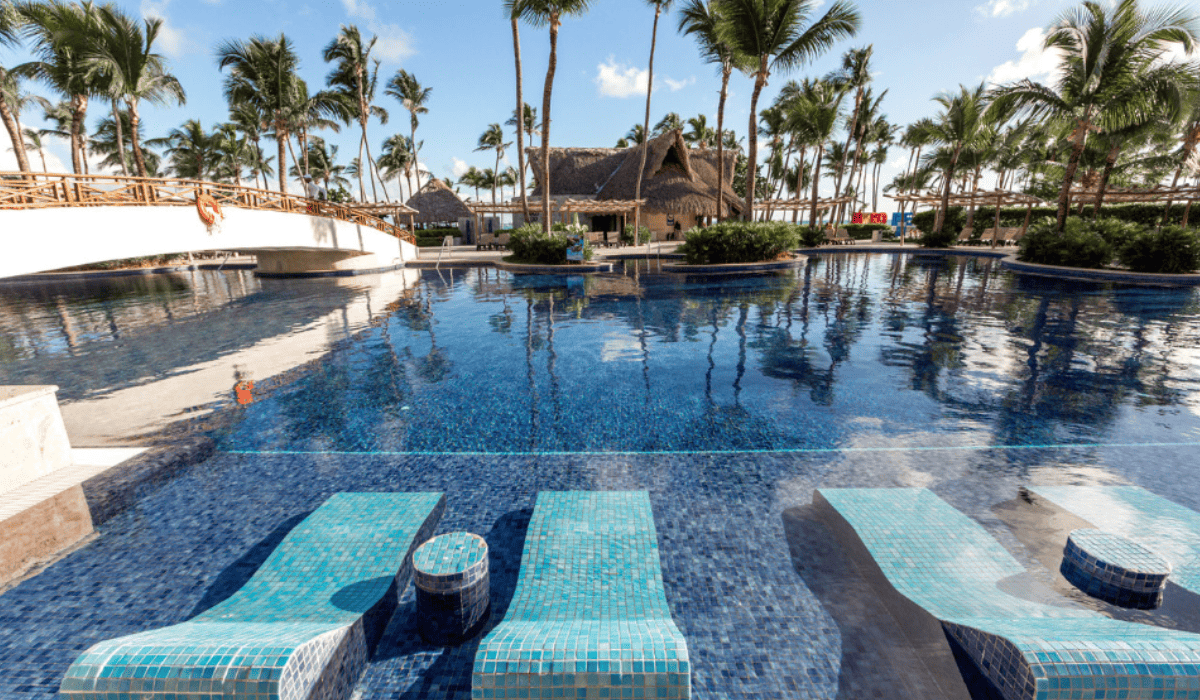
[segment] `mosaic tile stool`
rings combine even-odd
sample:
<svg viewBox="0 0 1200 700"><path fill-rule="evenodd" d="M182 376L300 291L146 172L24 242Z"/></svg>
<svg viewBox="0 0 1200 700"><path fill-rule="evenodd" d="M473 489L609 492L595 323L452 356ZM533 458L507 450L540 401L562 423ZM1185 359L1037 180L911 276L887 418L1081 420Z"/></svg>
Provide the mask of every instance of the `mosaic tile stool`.
<svg viewBox="0 0 1200 700"><path fill-rule="evenodd" d="M435 537L419 547L413 555L413 567L419 628L423 637L432 644L447 645L457 644L474 635L486 620L490 609L490 590L487 543L480 536L463 532L456 532Z"/></svg>
<svg viewBox="0 0 1200 700"><path fill-rule="evenodd" d="M61 696L78 700L179 700L199 698L241 700L343 700L349 697L411 576L411 552L432 535L446 505L442 493L346 493L334 495L290 532L238 593L185 623L102 642L85 651L69 668L60 688Z"/></svg>
<svg viewBox="0 0 1200 700"><path fill-rule="evenodd" d="M852 549L865 549L889 588L880 590L885 595L897 593L939 622L946 635L955 641L1005 700L1153 700L1163 698L1200 698L1200 635L1118 620L1087 609L1053 606L1016 597L1001 590L1000 583L1027 572L982 526L925 489L821 489L814 493L814 505L835 533Z"/></svg>
<svg viewBox="0 0 1200 700"><path fill-rule="evenodd" d="M1071 533L1065 546L1061 572L1070 583L1089 595L1121 607L1136 609L1154 609L1161 606L1166 582L1171 570L1168 562L1144 547L1123 537L1095 529L1078 529Z"/></svg>
<svg viewBox="0 0 1200 700"><path fill-rule="evenodd" d="M1195 594L1200 594L1200 514L1140 487L1130 486L1036 486L1027 488L1034 497L1071 513L1102 530L1120 535L1146 547L1167 561L1171 568L1169 582Z"/></svg>
<svg viewBox="0 0 1200 700"><path fill-rule="evenodd" d="M485 637L476 653L472 679L471 698L691 698L691 678L687 644L671 617L664 590L652 510L647 492L540 492L527 532L517 586L504 620Z"/></svg>

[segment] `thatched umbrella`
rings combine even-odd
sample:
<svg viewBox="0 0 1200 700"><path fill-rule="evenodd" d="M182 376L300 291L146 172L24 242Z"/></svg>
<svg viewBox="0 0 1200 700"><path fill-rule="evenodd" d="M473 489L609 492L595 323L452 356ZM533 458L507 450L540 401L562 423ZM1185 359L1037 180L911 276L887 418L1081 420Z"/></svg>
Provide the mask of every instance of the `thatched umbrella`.
<svg viewBox="0 0 1200 700"><path fill-rule="evenodd" d="M418 211L414 218L416 222L425 224L440 223L451 223L457 225L460 218L474 218L473 211L444 183L436 178L431 180L419 191L406 202L407 206Z"/></svg>
<svg viewBox="0 0 1200 700"><path fill-rule="evenodd" d="M672 130L633 148L629 149L623 162L597 195L597 199L629 200L634 198L638 169L641 163L641 149L648 148L641 195L648 211L677 215L689 215L725 218L744 210L744 203L728 185L732 180L735 159L727 158L724 193L724 205L721 211L717 211L717 160L715 152L704 149L689 149L683 139L681 130Z"/></svg>

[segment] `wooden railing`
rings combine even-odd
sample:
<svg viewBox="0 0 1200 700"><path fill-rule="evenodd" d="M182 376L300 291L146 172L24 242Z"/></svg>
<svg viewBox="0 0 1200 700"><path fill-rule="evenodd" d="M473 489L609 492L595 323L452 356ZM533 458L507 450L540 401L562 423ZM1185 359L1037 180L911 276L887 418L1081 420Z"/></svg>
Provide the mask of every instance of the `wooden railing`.
<svg viewBox="0 0 1200 700"><path fill-rule="evenodd" d="M370 227L414 244L414 236L406 229L339 203L315 200L263 189L198 180L146 178L100 175L21 173L0 173L0 210L35 209L67 207L122 206L194 206L199 195L205 194L214 198L222 208L226 207L321 216Z"/></svg>

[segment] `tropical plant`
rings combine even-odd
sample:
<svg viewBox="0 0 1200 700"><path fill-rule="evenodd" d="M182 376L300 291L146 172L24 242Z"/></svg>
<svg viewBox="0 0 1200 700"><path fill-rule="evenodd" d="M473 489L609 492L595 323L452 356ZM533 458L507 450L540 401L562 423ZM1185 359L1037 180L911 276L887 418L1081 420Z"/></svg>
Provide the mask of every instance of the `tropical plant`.
<svg viewBox="0 0 1200 700"><path fill-rule="evenodd" d="M580 15L586 13L591 4L591 0L514 0L511 14L515 14L534 26L549 26L550 51L543 93L542 115L541 160L542 171L538 179L543 192L542 205L542 228L548 233L550 229L550 203L551 191L549 153L551 114L551 103L553 83L557 67L557 44L563 16Z"/></svg>
<svg viewBox="0 0 1200 700"><path fill-rule="evenodd" d="M23 131L23 146L26 151L31 151L37 153L40 157L43 169L43 172L49 172L46 164L45 155L45 149L41 134L37 130L26 128Z"/></svg>
<svg viewBox="0 0 1200 700"><path fill-rule="evenodd" d="M362 157L361 152L365 148L372 194L374 199L378 200L375 184L377 169L372 155L367 131L370 118L374 116L383 124L387 124L388 114L384 109L373 104L378 78L379 61L372 61L370 54L377 41L377 36L366 42L356 25L343 25L338 34L323 50L323 61L334 63L334 68L327 77L327 83L332 91L340 96L343 107L343 117L348 124L351 119L358 121L361 130L360 147L360 162ZM386 199L386 187L379 178ZM360 190L362 185L360 172Z"/></svg>
<svg viewBox="0 0 1200 700"><path fill-rule="evenodd" d="M523 217L526 222L531 219L526 190L526 167L524 138L527 127L532 138L532 108L523 101L523 72L520 46L519 27L520 12L516 0L505 0L504 7L510 21L513 41L516 83L516 104L513 117L506 123L515 126Z"/></svg>
<svg viewBox="0 0 1200 700"><path fill-rule="evenodd" d="M782 222L739 222L731 221L719 223L707 228L697 228L688 232L685 244L677 251L683 254L688 265L707 265L762 262L776 260L782 255L797 247L800 242L800 226Z"/></svg>
<svg viewBox="0 0 1200 700"><path fill-rule="evenodd" d="M850 116L844 153L857 155L861 146L861 142L852 152L851 143L859 134L859 118L867 85L873 80L870 61L873 55L873 44L866 47L847 51L842 58L842 65L839 77L846 89L854 91L854 106ZM851 162L849 170L849 180L853 182L856 162ZM836 218L840 222L843 218L843 207L839 206ZM838 192L841 188L841 178L839 177L834 189Z"/></svg>
<svg viewBox="0 0 1200 700"><path fill-rule="evenodd" d="M51 104L43 98L22 89L20 75L0 67L0 115L9 134L13 152L16 156L19 170L23 172L31 171L24 142L20 136L27 132L21 122L21 114L31 105L39 105L46 110Z"/></svg>
<svg viewBox="0 0 1200 700"><path fill-rule="evenodd" d="M942 108L938 115L925 125L926 133L931 142L944 145L946 162L942 177L942 198L938 216L932 230L941 233L945 218L944 214L949 207L949 200L959 160L965 150L977 148L986 136L988 122L985 118L986 96L985 88L982 84L972 90L961 85L957 94L949 92L938 95L935 100Z"/></svg>
<svg viewBox="0 0 1200 700"><path fill-rule="evenodd" d="M1106 266L1113 259L1114 249L1112 245L1093 224L1077 217L1070 217L1063 230L1059 232L1055 219L1046 218L1034 223L1020 243L1020 259L1029 262L1049 265L1088 268L1098 268Z"/></svg>
<svg viewBox="0 0 1200 700"><path fill-rule="evenodd" d="M652 134L657 136L670 131L684 129L684 123L680 115L674 112L668 112L654 127ZM668 9L670 2L663 2L663 10ZM652 0L648 0L652 4L656 4Z"/></svg>
<svg viewBox="0 0 1200 700"><path fill-rule="evenodd" d="M1142 12L1136 0L1121 0L1112 6L1087 1L1063 13L1047 33L1045 48L1059 51L1061 77L1053 88L1027 79L995 89L994 109L1016 108L1063 125L1070 130L1070 148L1058 200L1057 231L1065 231L1071 190L1089 133L1116 131L1138 121L1140 117L1165 108L1177 108L1193 78L1186 67L1164 59L1168 50L1177 46L1190 53L1197 43L1193 16L1182 9Z"/></svg>
<svg viewBox="0 0 1200 700"><path fill-rule="evenodd" d="M408 166L406 170L406 178L416 169L417 180L419 185L420 178L419 165L419 150L422 142L418 142L415 137L416 130L419 124L419 116L428 112L427 104L432 93L432 88L423 87L412 73L401 70L389 81L384 93L400 101L404 109L410 113L410 137L409 144L411 156L408 160ZM410 181L410 193L414 191Z"/></svg>
<svg viewBox="0 0 1200 700"><path fill-rule="evenodd" d="M172 129L166 137L169 146L164 153L169 157L171 169L178 177L205 180L215 164L215 138L206 132L199 120L192 119L186 121L179 127Z"/></svg>
<svg viewBox="0 0 1200 700"><path fill-rule="evenodd" d="M100 122L97 128L88 141L88 151L93 155L101 158L99 165L104 168L116 169L121 161L134 162L131 139L118 142L116 126L113 117L105 117ZM139 123L138 132L138 142L143 151L143 157L147 177L158 177L161 159L155 150L168 146L167 139L159 138L145 140L143 134L144 128ZM134 134L130 112L126 109L117 112L123 124L122 134Z"/></svg>
<svg viewBox="0 0 1200 700"><path fill-rule="evenodd" d="M340 120L344 121L347 110L344 96L335 91L320 91L310 96L306 81L299 80L299 97L290 112L289 122L296 135L301 151L302 173L297 163L297 171L300 177L311 174L309 139L318 137L309 136L314 129L329 129L335 132L340 132Z"/></svg>
<svg viewBox="0 0 1200 700"><path fill-rule="evenodd" d="M384 141L383 151L378 163L385 178L395 178L399 184L399 175L404 174L408 184L409 197L415 194L411 176L413 168L413 148L410 138L401 134L395 134Z"/></svg>
<svg viewBox="0 0 1200 700"><path fill-rule="evenodd" d="M487 179L483 172L474 166L470 166L466 172L459 178L458 183L475 189L475 200L479 201L479 189L487 186Z"/></svg>
<svg viewBox="0 0 1200 700"><path fill-rule="evenodd" d="M229 68L229 74L224 81L224 92L232 110L244 107L252 110L272 129L278 152L277 167L280 192L287 192L286 178L288 173L286 147L290 137L291 117L303 93L297 73L299 60L289 39L282 33L277 40L254 35L247 41L236 40L223 42L217 49L218 66L222 70Z"/></svg>
<svg viewBox="0 0 1200 700"><path fill-rule="evenodd" d="M817 4L814 0L723 0L726 21L723 25L730 45L734 52L753 58L755 66L746 69L754 79L750 108L748 169L745 218L752 221L755 192L755 175L758 153L757 135L758 99L773 71L786 73L820 56L839 40L856 35L861 22L858 12L848 0L837 0L823 16L809 23Z"/></svg>
<svg viewBox="0 0 1200 700"><path fill-rule="evenodd" d="M1142 272L1177 274L1190 273L1200 268L1200 231L1176 226L1166 226L1156 230L1147 228L1128 240L1118 251L1119 260L1133 271Z"/></svg>
<svg viewBox="0 0 1200 700"><path fill-rule="evenodd" d="M504 142L504 131L499 123L490 124L480 137L475 151L494 150L496 154L496 165L493 172L498 174L501 160L507 147L513 144ZM493 175L492 182L492 203L496 204L496 194L497 178Z"/></svg>

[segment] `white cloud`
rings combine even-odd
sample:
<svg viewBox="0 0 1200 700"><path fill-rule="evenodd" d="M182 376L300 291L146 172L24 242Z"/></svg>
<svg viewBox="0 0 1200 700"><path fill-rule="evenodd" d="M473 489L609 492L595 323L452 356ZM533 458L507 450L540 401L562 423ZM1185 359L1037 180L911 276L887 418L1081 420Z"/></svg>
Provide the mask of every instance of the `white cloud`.
<svg viewBox="0 0 1200 700"><path fill-rule="evenodd" d="M623 98L645 94L649 80L649 69L643 69L617 62L612 56L607 61L597 66L597 73L594 81L597 85L601 96ZM695 76L679 81L664 75L656 76L655 91L659 90L664 85L674 93L697 82Z"/></svg>
<svg viewBox="0 0 1200 700"><path fill-rule="evenodd" d="M978 13L986 17L996 18L997 17L1005 17L1022 12L1029 8L1032 4L1032 0L988 0L982 5L980 5L975 8Z"/></svg>
<svg viewBox="0 0 1200 700"><path fill-rule="evenodd" d="M364 20L369 31L376 35L378 39L373 54L376 57L388 62L397 62L414 54L411 35L397 24L384 22L379 19L375 7L364 0L341 0L350 18Z"/></svg>
<svg viewBox="0 0 1200 700"><path fill-rule="evenodd" d="M692 76L682 81L677 81L665 76L661 79L673 93L697 82L695 76Z"/></svg>
<svg viewBox="0 0 1200 700"><path fill-rule="evenodd" d="M1029 29L1018 41L1015 47L1022 53L1018 59L1008 61L994 68L987 78L988 83L994 85L1009 83L1028 78L1053 83L1061 76L1060 69L1061 51L1057 49L1047 50L1044 46L1047 31L1041 28Z"/></svg>
<svg viewBox="0 0 1200 700"><path fill-rule="evenodd" d="M459 178L465 174L469 169L470 166L463 160L453 156L452 161L452 172L455 178Z"/></svg>
<svg viewBox="0 0 1200 700"><path fill-rule="evenodd" d="M51 137L43 137L45 163L47 171L51 173L71 173L72 169L69 154L68 140ZM12 143L6 129L0 129L0 171L18 171L16 155L12 150ZM99 167L100 157L87 155L89 172L93 174L117 174L117 171ZM42 172L42 157L36 152L27 149L26 154L33 172Z"/></svg>
<svg viewBox="0 0 1200 700"><path fill-rule="evenodd" d="M147 19L162 19L162 26L158 35L157 44L161 45L163 51L170 56L177 57L187 51L190 42L182 31L172 25L166 15L166 9L172 0L142 0L140 7L141 14Z"/></svg>

